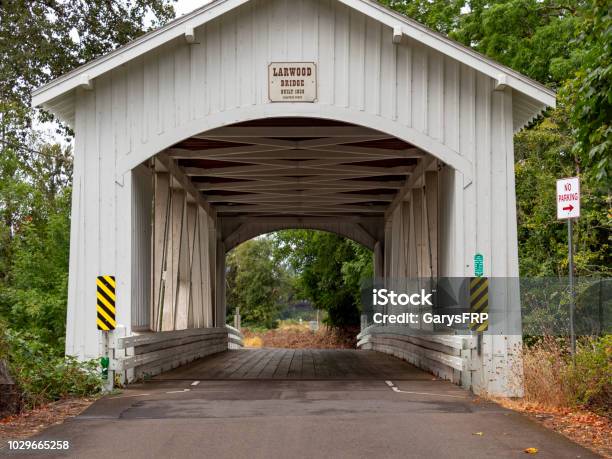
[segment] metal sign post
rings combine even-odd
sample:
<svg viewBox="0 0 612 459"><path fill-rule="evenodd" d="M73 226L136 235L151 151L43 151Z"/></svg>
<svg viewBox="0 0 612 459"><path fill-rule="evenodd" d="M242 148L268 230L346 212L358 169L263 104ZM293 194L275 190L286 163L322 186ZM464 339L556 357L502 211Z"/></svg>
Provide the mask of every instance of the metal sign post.
<svg viewBox="0 0 612 459"><path fill-rule="evenodd" d="M573 219L580 217L580 185L578 176L557 180L557 191L556 195L557 205L557 218L561 220L566 218L568 227L568 259L569 295L570 334L571 350L572 355L575 359L576 345L576 341L574 321L575 310L574 291L574 281L573 276L574 272L573 255Z"/></svg>
<svg viewBox="0 0 612 459"><path fill-rule="evenodd" d="M575 358L576 346L576 339L574 325L574 313L575 313L573 271L574 273L573 258L573 229L572 218L567 219L568 231L568 250L569 290L570 296L569 301L570 323L570 331L571 353Z"/></svg>

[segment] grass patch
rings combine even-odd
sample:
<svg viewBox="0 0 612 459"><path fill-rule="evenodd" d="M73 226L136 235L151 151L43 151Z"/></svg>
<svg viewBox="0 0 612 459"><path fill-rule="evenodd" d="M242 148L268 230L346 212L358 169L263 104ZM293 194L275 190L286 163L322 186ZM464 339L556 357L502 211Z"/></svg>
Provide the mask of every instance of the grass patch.
<svg viewBox="0 0 612 459"><path fill-rule="evenodd" d="M307 323L303 323L288 321L281 321L276 329L247 328L242 329L244 336L244 343L245 347L256 347L298 349L347 349L355 348L356 342L357 329L334 328L322 325L317 331L312 331Z"/></svg>

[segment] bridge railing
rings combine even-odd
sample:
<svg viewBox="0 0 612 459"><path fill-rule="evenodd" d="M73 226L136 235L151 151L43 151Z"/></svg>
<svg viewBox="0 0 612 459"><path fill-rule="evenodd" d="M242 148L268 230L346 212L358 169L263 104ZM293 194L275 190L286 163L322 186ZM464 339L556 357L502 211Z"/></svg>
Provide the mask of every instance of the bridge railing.
<svg viewBox="0 0 612 459"><path fill-rule="evenodd" d="M124 337L124 329L117 328L109 344L111 360L110 365L110 371L123 375L123 382L129 382L166 371L205 356L227 350L229 341L227 330L223 328L204 328L175 331L142 333Z"/></svg>
<svg viewBox="0 0 612 459"><path fill-rule="evenodd" d="M239 349L243 348L243 342L244 336L240 330L230 325L226 325L227 330L228 334L228 349Z"/></svg>
<svg viewBox="0 0 612 459"><path fill-rule="evenodd" d="M364 328L357 338L358 340L357 346L361 349L368 349L393 355L434 374L439 377L469 388L471 383L472 359L472 353L476 346L475 338L469 336L447 335L433 335L421 330L399 327L371 325Z"/></svg>

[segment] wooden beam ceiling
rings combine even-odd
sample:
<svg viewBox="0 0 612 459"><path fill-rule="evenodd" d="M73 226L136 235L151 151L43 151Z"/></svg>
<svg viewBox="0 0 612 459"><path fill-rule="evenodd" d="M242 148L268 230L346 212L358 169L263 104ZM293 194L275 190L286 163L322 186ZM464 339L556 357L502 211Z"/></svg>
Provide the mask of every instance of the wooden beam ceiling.
<svg viewBox="0 0 612 459"><path fill-rule="evenodd" d="M191 182L194 188L219 216L260 218L289 217L347 218L354 217L382 216L401 199L406 189L416 182L415 172L420 173L431 163L431 157L413 146L396 138L371 129L339 122L301 118L278 118L248 122L216 129L190 138L170 148L164 153Z"/></svg>

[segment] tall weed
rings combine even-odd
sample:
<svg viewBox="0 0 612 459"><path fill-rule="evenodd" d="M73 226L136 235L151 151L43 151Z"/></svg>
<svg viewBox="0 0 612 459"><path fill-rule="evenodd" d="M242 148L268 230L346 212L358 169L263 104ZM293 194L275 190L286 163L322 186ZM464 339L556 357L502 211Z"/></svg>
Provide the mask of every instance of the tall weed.
<svg viewBox="0 0 612 459"><path fill-rule="evenodd" d="M612 411L612 334L599 338L583 338L578 341L575 364L570 354L567 342L564 338L546 337L535 343L524 348L523 357L525 392L525 400L557 408L585 407L609 415Z"/></svg>

